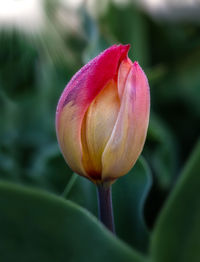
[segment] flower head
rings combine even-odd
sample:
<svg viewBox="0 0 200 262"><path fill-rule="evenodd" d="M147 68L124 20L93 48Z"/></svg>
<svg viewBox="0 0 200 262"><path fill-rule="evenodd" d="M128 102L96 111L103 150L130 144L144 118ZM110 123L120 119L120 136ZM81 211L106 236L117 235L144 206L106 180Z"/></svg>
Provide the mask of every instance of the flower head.
<svg viewBox="0 0 200 262"><path fill-rule="evenodd" d="M130 45L113 45L92 60L77 72L65 88L58 103L56 117L56 129L58 141L64 157L69 166L77 173L88 178L96 183L106 182L111 182L127 173L135 163L142 150L146 136L149 118L150 104L150 98L148 82L146 77L143 71L137 62L133 63L127 56Z"/></svg>

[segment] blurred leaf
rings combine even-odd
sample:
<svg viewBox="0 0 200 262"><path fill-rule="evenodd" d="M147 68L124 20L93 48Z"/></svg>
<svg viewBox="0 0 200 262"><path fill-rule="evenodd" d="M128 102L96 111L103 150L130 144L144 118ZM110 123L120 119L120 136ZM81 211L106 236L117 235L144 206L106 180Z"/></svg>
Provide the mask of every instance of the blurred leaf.
<svg viewBox="0 0 200 262"><path fill-rule="evenodd" d="M13 32L10 33L6 32L0 32L0 47L1 45L0 54L0 83L2 84L2 88L6 94L10 97L14 98L18 98L21 94L29 92L33 87L34 83L35 69L36 61L38 57L37 49L32 45L30 41L19 33Z"/></svg>
<svg viewBox="0 0 200 262"><path fill-rule="evenodd" d="M149 234L143 219L143 208L146 197L151 185L151 178L150 171L144 159L141 157L131 171L126 175L113 184L113 203L115 220L116 228L117 235L122 239L139 250L144 251L147 249ZM70 192L68 192L67 198L73 201L86 208L95 215L97 216L97 201L96 190L95 185L86 179L78 176Z"/></svg>
<svg viewBox="0 0 200 262"><path fill-rule="evenodd" d="M145 260L142 257L116 238L102 226L98 222L93 216L71 202L62 199L53 195L19 186L8 183L0 183L0 240L1 261L4 262L18 261L22 262L33 261L46 261L51 262L60 261L73 261L77 262L92 261L117 261L126 262L130 261L141 262Z"/></svg>
<svg viewBox="0 0 200 262"><path fill-rule="evenodd" d="M174 133L176 139L176 143L179 147L179 151L178 153L180 161L185 162L196 141L200 132L200 127L199 123L200 115L199 99L200 93L200 76L199 72L200 68L199 59L200 61L200 54L199 43L197 47L182 53L180 57L176 57L166 54L170 60L167 64L161 64L165 72L159 81L151 87L152 106L159 117L163 119ZM180 46L176 48L180 48ZM162 51L163 53L163 46Z"/></svg>
<svg viewBox="0 0 200 262"><path fill-rule="evenodd" d="M123 44L131 44L132 47L129 53L129 57L133 60L138 60L142 67L148 65L149 61L149 47L148 22L144 14L132 4L128 5L124 8L120 8L110 3L110 9L106 16L103 20L103 24L107 27L103 29L108 35L109 33L111 40L113 37L114 43L119 42Z"/></svg>
<svg viewBox="0 0 200 262"><path fill-rule="evenodd" d="M0 66L2 69L0 72L0 87L4 87L0 89L0 101L2 106L2 110L0 114L0 119L3 124L0 128L0 137L1 141L0 154L0 177L7 180L11 180L44 188L52 191L61 193L63 191L68 179L72 173L67 167L58 148L57 142L55 142L55 118L56 104L61 92L67 81L65 74L68 73L68 79L71 75L65 66L65 72L56 68L48 63L45 57L36 57L30 54L30 50L38 50L38 46L34 48L28 39L24 38L19 34L10 34L1 35L0 40L2 44L2 48L0 52ZM19 67L27 82L31 80L31 85L26 86L21 81L18 88L18 80L14 74L18 72ZM8 81L4 83L4 70L10 75ZM31 76L25 72L31 67ZM6 62L1 59L3 55L7 57ZM10 90L8 84L13 88L17 88ZM10 69L6 68L8 63ZM66 173L70 173L68 177ZM22 61L22 66L19 62Z"/></svg>
<svg viewBox="0 0 200 262"><path fill-rule="evenodd" d="M151 249L151 254L154 262L158 262L162 261L163 262L198 262L200 257L200 250L199 246L200 240L200 208L199 204L200 198L200 178L199 174L200 166L200 141L199 141L193 153L185 167L178 182L163 209L157 222L155 229L153 233Z"/></svg>
<svg viewBox="0 0 200 262"><path fill-rule="evenodd" d="M83 26L87 41L87 46L84 51L83 54L83 63L85 64L87 63L105 49L109 47L109 44L101 33L97 23L89 14L86 10L85 8L82 8L81 12L83 19Z"/></svg>
<svg viewBox="0 0 200 262"><path fill-rule="evenodd" d="M174 138L171 132L165 123L152 112L151 114L148 132L147 140L145 146L144 154L150 164L158 182L159 186L163 189L169 189L174 182L178 164L178 161L176 145Z"/></svg>
<svg viewBox="0 0 200 262"><path fill-rule="evenodd" d="M72 171L68 166L63 157L61 153L57 143L55 143L48 146L47 146L42 149L36 154L35 159L33 159L33 163L29 172L31 177L40 184L42 183L45 188L52 191L60 194L64 189L69 181L73 172Z"/></svg>
<svg viewBox="0 0 200 262"><path fill-rule="evenodd" d="M113 186L113 200L114 210L116 229L117 234L125 241L131 245L142 251L147 251L149 238L149 233L145 224L144 219L143 212L145 201L150 189L152 183L152 179L150 170L144 158L140 156L140 158L130 172L126 175L118 180Z"/></svg>
<svg viewBox="0 0 200 262"><path fill-rule="evenodd" d="M67 187L63 195L63 196L72 201L76 203L85 208L96 216L98 215L97 199L96 190L96 186L90 181L85 178L80 176L76 174L73 174L73 177L71 178L70 187L70 189L67 184Z"/></svg>
<svg viewBox="0 0 200 262"><path fill-rule="evenodd" d="M0 102L1 106L0 121L2 124L0 127L0 139L1 143L0 148L0 178L16 180L14 179L18 178L17 173L18 165L15 158L15 150L14 148L15 142L17 135L17 130L18 122L17 124L18 116L18 107L9 99L5 93L1 90L0 93Z"/></svg>

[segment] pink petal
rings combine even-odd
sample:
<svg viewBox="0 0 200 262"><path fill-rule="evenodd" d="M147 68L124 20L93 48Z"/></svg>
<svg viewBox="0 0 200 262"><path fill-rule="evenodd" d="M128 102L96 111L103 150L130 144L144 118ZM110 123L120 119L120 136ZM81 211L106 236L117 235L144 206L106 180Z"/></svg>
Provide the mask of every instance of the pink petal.
<svg viewBox="0 0 200 262"><path fill-rule="evenodd" d="M129 49L129 45L114 45L92 60L76 73L64 90L58 103L56 117L56 128L58 140L62 151L67 163L76 172L82 175L86 175L82 163L82 155L81 132L81 127L84 116L89 106L95 98L110 80L116 79L119 65L123 59L127 57L127 53Z"/></svg>
<svg viewBox="0 0 200 262"><path fill-rule="evenodd" d="M121 100L123 93L127 78L130 71L133 63L132 62L129 58L127 58L123 60L120 65L118 72L118 93Z"/></svg>
<svg viewBox="0 0 200 262"><path fill-rule="evenodd" d="M105 180L114 179L127 173L132 167L136 161L142 151L146 135L149 118L150 102L149 87L147 79L144 73L136 61L132 66L132 67L128 75L121 100L121 104L120 109L116 123L111 136L106 146L102 156L102 164L103 168L102 173L102 179ZM117 82L120 83L120 78Z"/></svg>

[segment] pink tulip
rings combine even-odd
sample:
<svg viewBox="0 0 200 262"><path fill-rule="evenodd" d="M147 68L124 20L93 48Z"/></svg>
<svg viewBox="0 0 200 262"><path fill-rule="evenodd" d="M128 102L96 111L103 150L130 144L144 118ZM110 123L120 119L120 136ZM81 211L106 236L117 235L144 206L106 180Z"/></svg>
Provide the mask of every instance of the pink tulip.
<svg viewBox="0 0 200 262"><path fill-rule="evenodd" d="M130 45L113 45L92 60L77 72L65 88L58 103L56 117L56 126L57 136L62 153L66 161L73 171L81 175L86 177L95 183L107 182L112 183L117 178L126 174L132 168L142 151L147 131L149 119L150 103L149 85L145 74L137 62L133 63L127 56Z"/></svg>

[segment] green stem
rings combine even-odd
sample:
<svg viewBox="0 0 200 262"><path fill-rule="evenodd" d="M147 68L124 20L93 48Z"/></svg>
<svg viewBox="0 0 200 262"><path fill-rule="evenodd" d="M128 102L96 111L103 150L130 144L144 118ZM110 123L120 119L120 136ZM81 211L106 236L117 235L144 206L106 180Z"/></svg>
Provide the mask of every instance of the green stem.
<svg viewBox="0 0 200 262"><path fill-rule="evenodd" d="M98 204L99 218L102 223L112 232L115 233L114 222L113 212L112 203L112 197L111 188L110 184L109 186L103 184L99 184L98 186L97 184L97 190Z"/></svg>

